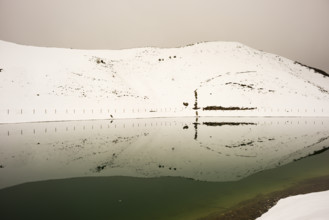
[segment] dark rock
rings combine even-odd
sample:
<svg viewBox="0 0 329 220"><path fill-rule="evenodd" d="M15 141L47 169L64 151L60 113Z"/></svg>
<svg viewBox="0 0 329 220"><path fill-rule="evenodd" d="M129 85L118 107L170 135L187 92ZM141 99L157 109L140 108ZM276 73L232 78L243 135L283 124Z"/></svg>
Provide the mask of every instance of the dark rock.
<svg viewBox="0 0 329 220"><path fill-rule="evenodd" d="M314 72L318 73L324 76L325 77L329 77L329 74L322 70L309 66L296 61L293 63L298 64L307 68L310 69L314 70Z"/></svg>
<svg viewBox="0 0 329 220"><path fill-rule="evenodd" d="M102 170L107 166L105 165L100 165L96 167L96 172L100 172Z"/></svg>

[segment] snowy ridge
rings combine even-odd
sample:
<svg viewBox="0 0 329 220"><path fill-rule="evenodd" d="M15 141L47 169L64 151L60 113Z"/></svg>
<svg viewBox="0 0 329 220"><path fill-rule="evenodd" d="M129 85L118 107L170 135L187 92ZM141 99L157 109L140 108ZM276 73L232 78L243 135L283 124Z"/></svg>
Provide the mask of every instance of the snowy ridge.
<svg viewBox="0 0 329 220"><path fill-rule="evenodd" d="M329 116L329 77L300 64L279 56L259 51L235 42L219 42L201 43L186 47L169 49L145 48L122 50L84 50L32 47L0 41L0 98L1 102L0 115L0 123L40 121L98 119L119 118L166 117L195 116L197 111L199 116ZM210 106L224 107L220 110L203 110ZM232 107L238 108L246 110L232 110Z"/></svg>

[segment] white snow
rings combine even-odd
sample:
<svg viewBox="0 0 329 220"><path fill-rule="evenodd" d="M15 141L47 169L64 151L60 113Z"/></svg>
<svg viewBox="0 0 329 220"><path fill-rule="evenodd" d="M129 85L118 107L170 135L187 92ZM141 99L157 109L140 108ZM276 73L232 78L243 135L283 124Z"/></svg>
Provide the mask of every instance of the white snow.
<svg viewBox="0 0 329 220"><path fill-rule="evenodd" d="M69 120L100 119L117 118L176 117L187 116L193 116L197 113L193 109L195 101L194 90L198 91L198 112L200 116L329 116L329 78L313 71L290 60L271 54L256 50L235 42L218 42L202 43L187 47L166 49L152 48L144 48L124 50L83 50L52 48L45 48L26 46L0 41L0 98L1 102L0 111L0 123ZM256 108L253 110L227 111L203 111L202 107L213 106ZM183 102L190 104L185 108Z"/></svg>
<svg viewBox="0 0 329 220"><path fill-rule="evenodd" d="M198 116L329 116L329 78L283 57L259 51L235 42L218 42L202 43L180 48L163 49L155 48L144 48L124 50L84 50L32 47L0 41L0 123L123 118L179 117L196 115L194 90L198 92ZM182 139L172 139L172 132L163 127L154 126L151 122L147 122L149 127L144 129L138 121L132 121L127 124L119 120L113 123L101 121L96 123L99 128L94 130L94 124L28 124L10 127L6 126L0 127L5 153L0 156L3 164L0 188L28 181L79 176L102 175L126 175L144 177L171 176L181 176L210 181L230 181L237 180L262 170L272 168L306 156L328 145L328 130L326 124L318 130L303 126L298 132L281 118L280 128L274 132L264 125L254 129L253 126L233 127L227 131L238 135L233 139L227 134L217 137L218 130L204 126L199 133L198 142L193 140L194 133L192 121L188 124L190 129L184 133L178 121L174 120L177 131L174 136L182 135ZM329 191L283 199L267 213L262 216L259 220L282 219L328 219ZM256 108L253 110L225 111L205 111L201 109L207 106L215 106L249 108ZM124 129L128 124L132 127L138 126L138 129L131 133ZM255 148L250 150L246 147L234 147L252 142ZM259 131L261 127L265 133L262 137L252 132ZM104 170L96 173L98 166L104 165ZM107 143L113 144L113 148L106 148ZM165 165L166 169L159 169L159 164ZM187 135L189 145L181 144L186 140ZM112 129L112 133L102 127ZM203 147L201 140L208 145ZM154 144L145 148L147 143ZM167 167L176 168L175 172ZM160 130L163 137L159 139ZM254 119L258 125L262 123ZM293 147L287 148L287 143ZM298 118L294 123L300 122ZM188 103L187 107L182 103Z"/></svg>
<svg viewBox="0 0 329 220"><path fill-rule="evenodd" d="M294 196L279 200L279 202L266 213L261 216L256 220L276 220L280 219L285 220L328 220L329 216L329 191L325 191L323 192L319 192L301 195Z"/></svg>

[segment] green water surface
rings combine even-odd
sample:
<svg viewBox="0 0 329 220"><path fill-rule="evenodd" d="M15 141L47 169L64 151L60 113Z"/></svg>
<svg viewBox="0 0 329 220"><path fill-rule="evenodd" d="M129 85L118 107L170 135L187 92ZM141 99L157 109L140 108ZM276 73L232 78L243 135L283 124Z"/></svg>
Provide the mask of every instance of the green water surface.
<svg viewBox="0 0 329 220"><path fill-rule="evenodd" d="M290 187L302 180L329 175L329 150L321 154L313 156L273 169L264 171L235 182L205 182L173 177L149 178L117 177L93 177L53 180L27 183L0 190L0 201L1 219L197 219L215 212L220 213L242 201L250 199L260 194L265 194Z"/></svg>

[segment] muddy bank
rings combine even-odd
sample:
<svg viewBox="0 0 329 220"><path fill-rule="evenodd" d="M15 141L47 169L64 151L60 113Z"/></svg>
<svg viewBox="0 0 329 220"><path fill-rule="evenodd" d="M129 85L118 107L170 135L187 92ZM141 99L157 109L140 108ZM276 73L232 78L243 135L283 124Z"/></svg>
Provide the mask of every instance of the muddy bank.
<svg viewBox="0 0 329 220"><path fill-rule="evenodd" d="M204 111L215 111L219 110L224 111L229 111L244 110L254 110L258 108L254 107L239 107L233 106L235 107L230 106L232 107L215 106L208 106L203 108Z"/></svg>
<svg viewBox="0 0 329 220"><path fill-rule="evenodd" d="M225 125L229 126L233 126L248 125L258 125L255 123L239 122L203 122L203 125L210 126L225 126Z"/></svg>
<svg viewBox="0 0 329 220"><path fill-rule="evenodd" d="M250 200L244 201L233 207L223 212L218 213L214 213L199 220L253 220L259 217L266 212L277 203L280 199L300 194L304 194L308 193L315 192L325 191L329 189L329 175L327 176L319 177L306 180L297 183L293 186L291 186L286 189L278 191L273 192L265 195L261 194L257 196Z"/></svg>

